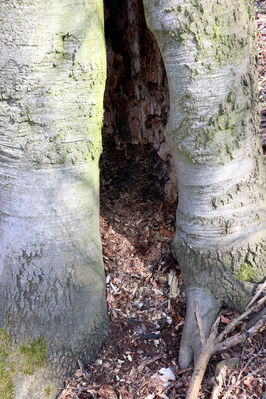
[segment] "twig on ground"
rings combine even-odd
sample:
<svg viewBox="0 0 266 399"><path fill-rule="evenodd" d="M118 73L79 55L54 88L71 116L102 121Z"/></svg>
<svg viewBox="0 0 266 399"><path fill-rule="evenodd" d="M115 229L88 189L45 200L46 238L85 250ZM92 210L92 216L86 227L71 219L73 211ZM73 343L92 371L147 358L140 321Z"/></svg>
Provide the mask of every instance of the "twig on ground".
<svg viewBox="0 0 266 399"><path fill-rule="evenodd" d="M246 307L246 309L250 308L250 306L252 306L264 290L266 290L266 281L261 285L259 285L258 289L254 296L251 300Z"/></svg>
<svg viewBox="0 0 266 399"><path fill-rule="evenodd" d="M152 358L145 359L137 368L138 371L142 371L144 367L153 363L160 359L161 359L162 355L158 355Z"/></svg>
<svg viewBox="0 0 266 399"><path fill-rule="evenodd" d="M266 315L266 308L264 308L254 316L247 324L246 329L250 329L253 325L255 325L257 321L265 315Z"/></svg>
<svg viewBox="0 0 266 399"><path fill-rule="evenodd" d="M212 327L210 335L205 344L203 348L195 366L189 386L187 394L186 399L197 399L201 384L206 368L211 357L214 352L215 339L217 335L217 330L220 318L218 318Z"/></svg>
<svg viewBox="0 0 266 399"><path fill-rule="evenodd" d="M219 342L221 342L225 337L227 335L235 329L237 325L239 325L241 321L251 313L256 311L261 306L266 302L266 295L258 301L251 307L250 307L243 313L238 317L233 320L232 321L231 323L226 326L224 330L219 336Z"/></svg>
<svg viewBox="0 0 266 399"><path fill-rule="evenodd" d="M233 331L247 315L256 310L265 303L266 297L265 296L252 306L229 324L221 334L217 338L217 331L220 318L218 318L212 327L209 337L203 347L194 369L187 393L186 399L196 399L198 396L204 374L209 361L212 355L218 352L229 348L245 341L249 337L259 331L264 325L266 320L266 316L264 315L249 329L236 334L234 336L224 339L228 333ZM195 314L197 311L195 305Z"/></svg>
<svg viewBox="0 0 266 399"><path fill-rule="evenodd" d="M248 367L253 360L254 362L254 357L251 357L249 360L241 370L236 380L233 384L231 382L228 386L227 384L226 391L227 391L223 398L226 399L227 399L229 394L230 396L233 389L234 390L242 384L245 378L247 378L247 376L243 376L244 371L247 370ZM257 376L260 372L261 371L265 371L266 365L262 365L260 368L255 370L254 372L248 373L248 376L254 375ZM259 355L258 353L255 357Z"/></svg>

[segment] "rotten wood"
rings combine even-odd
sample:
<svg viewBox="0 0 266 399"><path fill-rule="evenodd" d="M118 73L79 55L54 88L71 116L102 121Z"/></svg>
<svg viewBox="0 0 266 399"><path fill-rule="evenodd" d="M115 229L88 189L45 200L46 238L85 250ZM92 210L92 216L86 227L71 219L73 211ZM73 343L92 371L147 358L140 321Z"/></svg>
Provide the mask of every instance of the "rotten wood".
<svg viewBox="0 0 266 399"><path fill-rule="evenodd" d="M136 147L142 148L146 146L153 148L164 162L164 166L161 171L164 183L165 200L172 205L177 199L177 183L171 153L165 138L165 133L169 112L169 94L167 78L162 58L156 40L146 25L142 0L129 0L121 2L114 0L105 0L105 33L107 53L107 76L104 100L104 116L102 133L103 137L103 149L111 142L115 142L117 151L122 150L126 153L128 158L133 155Z"/></svg>

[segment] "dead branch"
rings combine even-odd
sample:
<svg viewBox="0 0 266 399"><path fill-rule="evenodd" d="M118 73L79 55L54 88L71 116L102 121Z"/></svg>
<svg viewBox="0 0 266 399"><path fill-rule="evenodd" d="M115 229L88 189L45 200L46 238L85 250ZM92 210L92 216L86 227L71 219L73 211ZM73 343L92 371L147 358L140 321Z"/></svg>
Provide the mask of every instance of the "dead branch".
<svg viewBox="0 0 266 399"><path fill-rule="evenodd" d="M228 333L233 331L240 322L252 312L255 311L265 303L266 297L265 296L251 306L242 314L231 322L217 338L218 323L219 325L219 317L212 327L209 337L203 347L194 369L187 393L186 399L197 399L203 377L209 361L212 355L218 352L229 348L245 341L249 337L257 332L265 325L266 319L265 314L261 314L261 316L251 328L236 334L234 336L224 339ZM198 322L199 329L199 333L202 334L200 330L202 326L202 322L197 308L195 305L195 313L199 315L200 322Z"/></svg>
<svg viewBox="0 0 266 399"><path fill-rule="evenodd" d="M219 335L218 339L220 343L225 337L227 335L235 329L237 325L239 325L242 320L247 317L250 313L255 312L265 303L266 299L266 295L263 297L252 306L250 307L243 313L238 317L234 319L231 323L226 326L223 332Z"/></svg>
<svg viewBox="0 0 266 399"><path fill-rule="evenodd" d="M227 369L226 365L223 365L218 375L216 376L212 393L211 399L218 399L222 390L227 371Z"/></svg>
<svg viewBox="0 0 266 399"><path fill-rule="evenodd" d="M216 353L223 350L226 350L238 344L245 342L247 338L256 333L263 327L266 321L266 316L263 316L255 325L248 330L245 331L241 333L237 333L237 334L233 336L228 338L221 343L218 344L217 341L215 345L215 349L214 353Z"/></svg>
<svg viewBox="0 0 266 399"><path fill-rule="evenodd" d="M254 296L246 307L246 309L250 308L250 306L252 306L261 294L266 288L266 281L261 285L259 286L257 291Z"/></svg>
<svg viewBox="0 0 266 399"><path fill-rule="evenodd" d="M249 329L254 325L255 325L257 321L265 315L266 315L266 308L264 308L259 312L247 323L247 327L245 328Z"/></svg>
<svg viewBox="0 0 266 399"><path fill-rule="evenodd" d="M215 339L217 335L220 318L218 318L213 325L208 339L203 347L200 355L195 366L189 386L187 394L186 399L197 399L199 391L204 374L209 361L213 353L214 349Z"/></svg>
<svg viewBox="0 0 266 399"><path fill-rule="evenodd" d="M214 343L213 339L208 338L205 345L202 349L202 351L199 357L195 366L189 386L186 397L186 399L197 399L201 384L206 368L211 357L213 353L214 347Z"/></svg>

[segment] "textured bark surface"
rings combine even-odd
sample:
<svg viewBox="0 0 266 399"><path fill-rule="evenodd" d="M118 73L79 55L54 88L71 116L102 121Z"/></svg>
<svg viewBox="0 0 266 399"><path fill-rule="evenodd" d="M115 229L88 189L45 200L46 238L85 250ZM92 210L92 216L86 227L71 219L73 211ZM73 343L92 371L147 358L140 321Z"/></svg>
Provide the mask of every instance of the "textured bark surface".
<svg viewBox="0 0 266 399"><path fill-rule="evenodd" d="M253 2L248 0L228 1L216 0L212 2L192 0L188 1L166 0L144 0L147 23L157 39L163 58L169 82L171 111L167 127L167 139L173 153L177 173L179 200L177 212L176 233L173 247L174 253L182 268L186 286L208 287L219 302L242 307L248 300L254 283L261 281L265 275L265 228L264 175L259 138L257 100L257 74L256 37L253 12Z"/></svg>
<svg viewBox="0 0 266 399"><path fill-rule="evenodd" d="M20 346L42 338L46 348L46 365L33 371L30 375L24 375L21 368L12 371L15 399L53 398L64 378L74 370L78 358L90 359L95 356L105 337L108 327L104 292L105 288L99 229L98 166L101 147L101 134L103 99L106 69L103 23L103 6L101 0L51 0L9 1L1 0L0 5L0 35L1 39L0 72L0 121L1 131L0 154L0 195L1 199L0 222L0 330L11 335L13 342ZM0 380L0 398L9 398ZM2 372L5 365L0 364Z"/></svg>
<svg viewBox="0 0 266 399"><path fill-rule="evenodd" d="M130 151L134 151L134 145L144 146L149 143L153 147L164 162L164 168L163 177L168 181L164 188L166 200L172 203L176 200L176 178L171 154L165 139L165 132L169 111L169 99L167 79L161 55L156 40L146 26L142 0L128 0L121 2L114 0L105 0L105 33L107 49L107 77L104 101L104 114L103 135L104 145L114 139L117 149L124 149L130 157Z"/></svg>

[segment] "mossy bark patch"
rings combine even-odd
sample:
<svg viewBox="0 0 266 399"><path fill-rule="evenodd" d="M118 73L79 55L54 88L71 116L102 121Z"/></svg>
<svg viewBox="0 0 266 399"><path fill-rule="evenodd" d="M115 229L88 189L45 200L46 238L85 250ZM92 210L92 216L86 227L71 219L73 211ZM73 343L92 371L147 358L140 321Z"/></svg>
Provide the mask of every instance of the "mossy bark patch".
<svg viewBox="0 0 266 399"><path fill-rule="evenodd" d="M52 390L50 386L46 387L48 388L45 388L44 392L45 392L46 397L49 398L51 394Z"/></svg>
<svg viewBox="0 0 266 399"><path fill-rule="evenodd" d="M236 275L239 280L246 281L256 282L258 277L256 271L252 266L251 264L245 262L241 264L240 269L240 270L236 272Z"/></svg>
<svg viewBox="0 0 266 399"><path fill-rule="evenodd" d="M9 370L8 369L8 361L7 359L9 354L11 350L12 341L11 338L4 330L0 329L0 399L12 399L13 393L13 386L11 374Z"/></svg>
<svg viewBox="0 0 266 399"><path fill-rule="evenodd" d="M0 399L12 399L14 394L13 377L19 373L26 375L30 375L34 374L36 370L46 366L46 353L47 351L46 344L42 338L35 339L31 342L19 344L14 344L10 335L4 330L0 328Z"/></svg>

